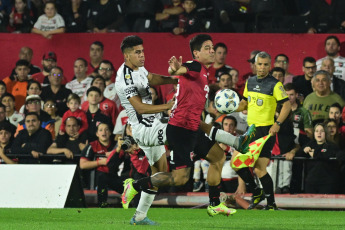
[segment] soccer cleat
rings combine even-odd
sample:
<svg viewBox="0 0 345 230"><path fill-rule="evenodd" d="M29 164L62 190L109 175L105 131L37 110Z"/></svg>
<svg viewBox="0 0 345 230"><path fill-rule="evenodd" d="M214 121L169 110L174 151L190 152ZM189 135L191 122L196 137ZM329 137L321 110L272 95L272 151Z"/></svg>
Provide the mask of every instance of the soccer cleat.
<svg viewBox="0 0 345 230"><path fill-rule="evenodd" d="M263 200L265 199L265 197L264 193L262 189L260 189L260 191L259 195L253 195L252 198L251 202L248 208L247 208L248 210L253 209Z"/></svg>
<svg viewBox="0 0 345 230"><path fill-rule="evenodd" d="M278 210L279 210L276 204L274 203L271 205L266 205L263 210L273 211Z"/></svg>
<svg viewBox="0 0 345 230"><path fill-rule="evenodd" d="M237 150L239 152L244 154L244 153L248 152L249 148L249 144L250 144L252 139L255 135L256 128L254 124L252 125L251 125L245 133L239 137L239 141L240 145Z"/></svg>
<svg viewBox="0 0 345 230"><path fill-rule="evenodd" d="M135 196L138 193L134 188L132 183L134 182L134 179L130 178L124 181L124 190L121 196L122 201L122 205L124 209L128 209L129 204L131 201Z"/></svg>
<svg viewBox="0 0 345 230"><path fill-rule="evenodd" d="M157 225L155 226L159 225L158 223L151 220L147 217L146 216L143 220L139 221L137 221L136 222L135 217L132 217L131 221L130 219L130 224L133 225Z"/></svg>
<svg viewBox="0 0 345 230"><path fill-rule="evenodd" d="M214 206L208 206L207 211L208 215L212 217L219 214L228 216L233 214L237 212L237 210L235 209L229 208L223 203L218 204L220 205Z"/></svg>
<svg viewBox="0 0 345 230"><path fill-rule="evenodd" d="M199 192L203 186L203 182L199 181L198 182L194 182L193 188L193 192Z"/></svg>

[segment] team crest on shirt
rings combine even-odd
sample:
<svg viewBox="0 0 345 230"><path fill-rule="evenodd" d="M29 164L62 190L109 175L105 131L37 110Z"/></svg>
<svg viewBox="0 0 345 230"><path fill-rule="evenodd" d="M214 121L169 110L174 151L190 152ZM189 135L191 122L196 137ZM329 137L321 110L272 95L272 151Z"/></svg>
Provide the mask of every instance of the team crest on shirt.
<svg viewBox="0 0 345 230"><path fill-rule="evenodd" d="M104 103L103 105L103 109L106 110L110 107L109 106L108 103Z"/></svg>
<svg viewBox="0 0 345 230"><path fill-rule="evenodd" d="M343 63L341 62L339 62L339 67L343 67Z"/></svg>
<svg viewBox="0 0 345 230"><path fill-rule="evenodd" d="M294 117L294 121L299 122L301 120L301 116L299 115L295 115Z"/></svg>
<svg viewBox="0 0 345 230"><path fill-rule="evenodd" d="M328 151L326 150L328 149L322 149L321 152L323 152L323 153Z"/></svg>
<svg viewBox="0 0 345 230"><path fill-rule="evenodd" d="M84 83L83 84L83 88L86 88L88 84Z"/></svg>
<svg viewBox="0 0 345 230"><path fill-rule="evenodd" d="M130 74L126 74L125 77L125 81L126 85L133 84L134 84L133 81L132 76Z"/></svg>

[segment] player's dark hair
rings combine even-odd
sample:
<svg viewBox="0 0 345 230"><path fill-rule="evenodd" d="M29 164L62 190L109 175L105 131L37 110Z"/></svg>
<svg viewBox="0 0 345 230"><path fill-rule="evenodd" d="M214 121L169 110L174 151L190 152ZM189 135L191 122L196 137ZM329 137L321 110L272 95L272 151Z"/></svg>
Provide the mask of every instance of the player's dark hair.
<svg viewBox="0 0 345 230"><path fill-rule="evenodd" d="M87 61L83 58L79 57L81 58L77 58L74 63L77 61L82 61L84 64L86 68L88 65Z"/></svg>
<svg viewBox="0 0 345 230"><path fill-rule="evenodd" d="M193 52L195 50L200 51L203 43L206 41L211 40L212 42L212 39L210 35L204 34L201 34L197 35L190 40L190 48L193 58L195 58Z"/></svg>
<svg viewBox="0 0 345 230"><path fill-rule="evenodd" d="M101 47L102 51L104 50L104 44L102 42L98 41L94 41L91 45L96 45L100 47Z"/></svg>
<svg viewBox="0 0 345 230"><path fill-rule="evenodd" d="M328 36L325 40L325 46L327 42L327 41L331 39L334 39L339 47L341 44L338 38L339 37L333 36L335 35L332 35Z"/></svg>
<svg viewBox="0 0 345 230"><path fill-rule="evenodd" d="M225 44L220 42L220 43L215 44L214 49L215 51L220 47L225 49L226 50L226 54L228 50L226 45Z"/></svg>
<svg viewBox="0 0 345 230"><path fill-rule="evenodd" d="M88 97L89 93L95 91L93 92L98 92L101 97L102 94L99 88L95 87L96 86L91 86L87 91L87 95Z"/></svg>
<svg viewBox="0 0 345 230"><path fill-rule="evenodd" d="M279 67L275 67L271 69L273 70L270 71L271 76L273 73L274 72L281 72L285 77L285 70L283 68Z"/></svg>
<svg viewBox="0 0 345 230"><path fill-rule="evenodd" d="M277 61L278 57L285 57L287 63L289 63L289 59L287 55L283 54L278 54L277 56L276 54L275 61Z"/></svg>
<svg viewBox="0 0 345 230"><path fill-rule="evenodd" d="M142 45L143 45L143 40L139 37L134 35L130 35L130 36L125 37L122 42L120 47L123 54L124 53L125 53L127 49L130 49L135 46Z"/></svg>
<svg viewBox="0 0 345 230"><path fill-rule="evenodd" d="M234 116L230 115L228 115L224 117L222 121L222 127L223 129L224 121L227 119L229 119L234 121L235 125L236 128L237 126L237 120Z"/></svg>
<svg viewBox="0 0 345 230"><path fill-rule="evenodd" d="M104 86L105 88L106 86L106 84L105 80L102 76L98 75L96 75L91 82L91 87L97 78L98 79L99 79L103 82Z"/></svg>
<svg viewBox="0 0 345 230"><path fill-rule="evenodd" d="M21 59L16 62L16 67L21 66L31 67L30 66L30 64L27 60Z"/></svg>
<svg viewBox="0 0 345 230"><path fill-rule="evenodd" d="M316 63L316 62L315 58L308 56L309 57L305 57L303 61L303 66L305 66L306 62L312 63Z"/></svg>

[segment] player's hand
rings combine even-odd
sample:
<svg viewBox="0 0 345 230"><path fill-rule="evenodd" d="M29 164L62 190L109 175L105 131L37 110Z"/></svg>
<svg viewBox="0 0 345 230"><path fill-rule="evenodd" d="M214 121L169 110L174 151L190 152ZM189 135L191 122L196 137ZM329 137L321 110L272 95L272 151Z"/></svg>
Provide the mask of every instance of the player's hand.
<svg viewBox="0 0 345 230"><path fill-rule="evenodd" d="M276 123L274 123L271 128L270 127L269 133L272 137L276 137L275 136L279 131L280 130L280 126Z"/></svg>
<svg viewBox="0 0 345 230"><path fill-rule="evenodd" d="M167 105L167 110L169 110L174 106L175 102L175 98L171 99L173 100L168 101L166 105Z"/></svg>
<svg viewBox="0 0 345 230"><path fill-rule="evenodd" d="M176 72L182 65L182 56L178 57L180 58L178 59L174 56L173 56L169 59L168 64L169 62L169 69L170 69L172 74Z"/></svg>

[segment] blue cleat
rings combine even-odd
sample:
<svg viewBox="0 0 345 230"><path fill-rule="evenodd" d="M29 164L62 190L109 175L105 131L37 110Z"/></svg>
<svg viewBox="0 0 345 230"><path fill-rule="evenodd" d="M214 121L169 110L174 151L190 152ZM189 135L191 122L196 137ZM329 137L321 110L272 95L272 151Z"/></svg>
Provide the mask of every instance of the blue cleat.
<svg viewBox="0 0 345 230"><path fill-rule="evenodd" d="M256 128L254 124L252 124L244 134L239 137L239 145L240 145L237 150L239 152L244 154L249 151L249 144L250 144L252 139L255 135Z"/></svg>
<svg viewBox="0 0 345 230"><path fill-rule="evenodd" d="M153 225L157 226L159 225L158 223L151 220L147 217L146 216L143 220L139 221L137 221L136 222L135 217L132 217L131 221L130 219L130 224L133 225Z"/></svg>

